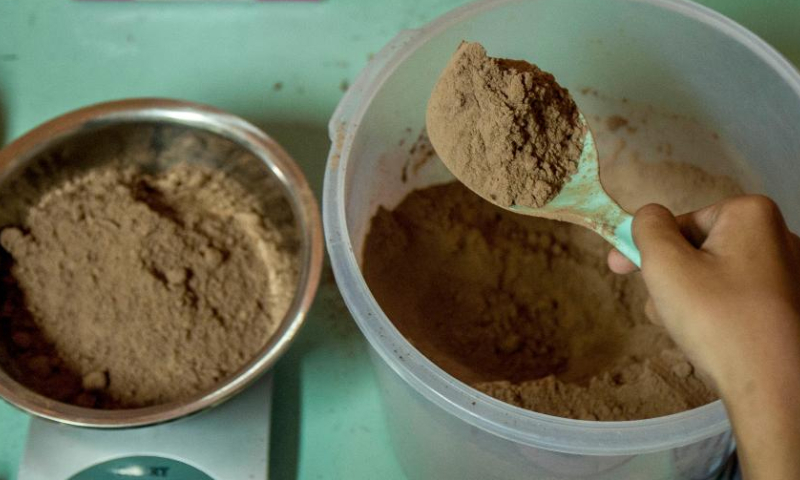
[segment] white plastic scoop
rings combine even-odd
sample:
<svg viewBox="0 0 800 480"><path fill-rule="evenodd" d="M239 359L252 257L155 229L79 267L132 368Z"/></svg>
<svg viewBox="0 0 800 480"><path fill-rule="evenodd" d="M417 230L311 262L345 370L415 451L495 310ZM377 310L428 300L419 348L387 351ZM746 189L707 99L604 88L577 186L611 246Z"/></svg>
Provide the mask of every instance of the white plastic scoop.
<svg viewBox="0 0 800 480"><path fill-rule="evenodd" d="M593 136L582 113L579 116L579 121L585 128L585 136L582 151L577 163L577 171L565 182L557 195L546 204L539 208L534 208L516 205L508 207L509 210L526 215L548 218L577 224L590 229L599 234L637 266L641 264L640 252L633 241L631 228L633 217L619 206L606 192L602 186L599 175L598 153Z"/></svg>
<svg viewBox="0 0 800 480"><path fill-rule="evenodd" d="M632 240L632 216L623 210L604 190L600 182L597 150L591 131L567 90L560 86L552 75L523 60L489 57L484 47L475 42L461 42L433 88L426 113L429 136L435 149L449 169L462 183L493 204L521 214L570 222L594 230L639 267L641 255ZM583 143L574 173L566 179L558 177L566 172L562 162L573 161L579 144L574 136L578 132L583 133ZM547 187L554 188L558 180L566 180L552 198L543 198Z"/></svg>
<svg viewBox="0 0 800 480"><path fill-rule="evenodd" d="M573 223L590 229L599 234L635 264L640 267L640 253L633 241L631 228L633 217L619 206L603 189L599 176L598 155L594 139L583 114L579 114L579 121L585 128L585 136L582 151L577 163L577 170L563 185L557 195L542 207L536 208L517 205L505 206L497 203L490 198L476 191L481 196L492 203L513 212L531 216L553 219ZM442 158L445 164L449 166L446 158Z"/></svg>

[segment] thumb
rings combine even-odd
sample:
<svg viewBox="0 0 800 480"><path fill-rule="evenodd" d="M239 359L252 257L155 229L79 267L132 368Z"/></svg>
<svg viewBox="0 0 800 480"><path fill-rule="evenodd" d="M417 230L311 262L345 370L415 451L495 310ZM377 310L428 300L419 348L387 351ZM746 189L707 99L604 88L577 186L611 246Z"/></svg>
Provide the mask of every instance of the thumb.
<svg viewBox="0 0 800 480"><path fill-rule="evenodd" d="M642 260L642 270L654 268L659 271L664 267L674 268L695 255L697 251L684 236L677 220L673 214L665 207L657 204L649 204L639 209L635 214L632 227L634 242L640 251Z"/></svg>

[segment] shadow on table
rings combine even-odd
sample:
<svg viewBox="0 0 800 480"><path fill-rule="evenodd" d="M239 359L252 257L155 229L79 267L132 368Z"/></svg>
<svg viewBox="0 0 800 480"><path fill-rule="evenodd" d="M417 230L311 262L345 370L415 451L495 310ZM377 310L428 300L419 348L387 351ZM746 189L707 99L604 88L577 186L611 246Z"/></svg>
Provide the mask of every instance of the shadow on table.
<svg viewBox="0 0 800 480"><path fill-rule="evenodd" d="M344 449L383 437L372 435L372 426L354 420L349 410L354 395L358 394L362 377L365 371L370 371L367 344L349 313L335 282L329 263L325 263L318 293L303 327L289 351L279 362L276 369L273 414L273 433L271 437L270 478L274 480L294 480L320 466L320 458L331 458L330 452L315 452L314 448ZM344 439L338 444L329 444L343 428L359 439L353 444ZM325 421L325 416L341 415L346 425ZM308 458L297 458L301 450ZM300 462L304 465L303 472L299 471ZM313 425L312 422L321 420L322 424ZM329 465L332 470L342 466ZM310 437L301 439L302 434Z"/></svg>
<svg viewBox="0 0 800 480"><path fill-rule="evenodd" d="M274 369L273 388L272 422L270 436L269 478L277 480L293 480L298 478L299 470L300 432L301 425L300 384L300 360L303 354L303 349L296 342Z"/></svg>
<svg viewBox="0 0 800 480"><path fill-rule="evenodd" d="M313 321L314 311L320 308L318 304L310 313L309 318L290 348L275 368L272 420L272 429L270 443L270 473L269 478L277 480L293 480L299 477L299 453L301 446L300 434L302 425L301 413L302 409L301 400L302 359L309 352L319 347L320 336L310 334L309 327L314 328ZM295 123L288 124L254 118L248 118L279 143L301 167L319 202L321 194L325 163L330 145L325 125Z"/></svg>
<svg viewBox="0 0 800 480"><path fill-rule="evenodd" d="M260 120L256 118L248 118L282 146L300 166L316 196L319 204L321 200L322 186L327 158L330 147L330 142L327 131L327 125L323 124L301 123L280 123L268 120Z"/></svg>
<svg viewBox="0 0 800 480"><path fill-rule="evenodd" d="M8 137L7 126L7 113L6 109L2 90L0 90L0 148L5 147L5 142Z"/></svg>

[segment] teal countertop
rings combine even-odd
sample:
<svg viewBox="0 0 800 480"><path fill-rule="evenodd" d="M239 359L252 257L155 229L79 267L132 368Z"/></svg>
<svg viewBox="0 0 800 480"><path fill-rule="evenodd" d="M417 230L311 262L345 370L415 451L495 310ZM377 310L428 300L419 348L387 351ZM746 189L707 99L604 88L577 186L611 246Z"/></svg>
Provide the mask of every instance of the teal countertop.
<svg viewBox="0 0 800 480"><path fill-rule="evenodd" d="M174 97L213 105L247 118L279 141L300 164L319 198L321 192L325 161L330 144L326 124L344 90L368 59L401 29L417 27L466 1L460 0L326 0L318 2L202 3L85 2L69 0L0 0L0 146L41 122L72 109L110 99L140 96ZM365 342L343 305L330 272L326 270L317 300L298 339L277 365L275 383L274 428L271 444L271 479L400 479L404 477L392 453ZM707 0L702 2L737 20L767 40L800 65L800 0ZM27 429L27 416L0 401L0 480L15 479Z"/></svg>

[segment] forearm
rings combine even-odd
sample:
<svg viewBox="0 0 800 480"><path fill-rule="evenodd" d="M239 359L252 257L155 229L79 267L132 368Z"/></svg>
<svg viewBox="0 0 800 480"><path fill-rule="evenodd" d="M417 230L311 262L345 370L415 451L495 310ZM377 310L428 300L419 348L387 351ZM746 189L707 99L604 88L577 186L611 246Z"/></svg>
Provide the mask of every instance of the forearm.
<svg viewBox="0 0 800 480"><path fill-rule="evenodd" d="M800 426L800 363L792 363L773 366L769 372L755 370L747 375L741 376L737 385L720 386L721 392L733 424L738 447L738 452L745 480L765 480L800 479Z"/></svg>

